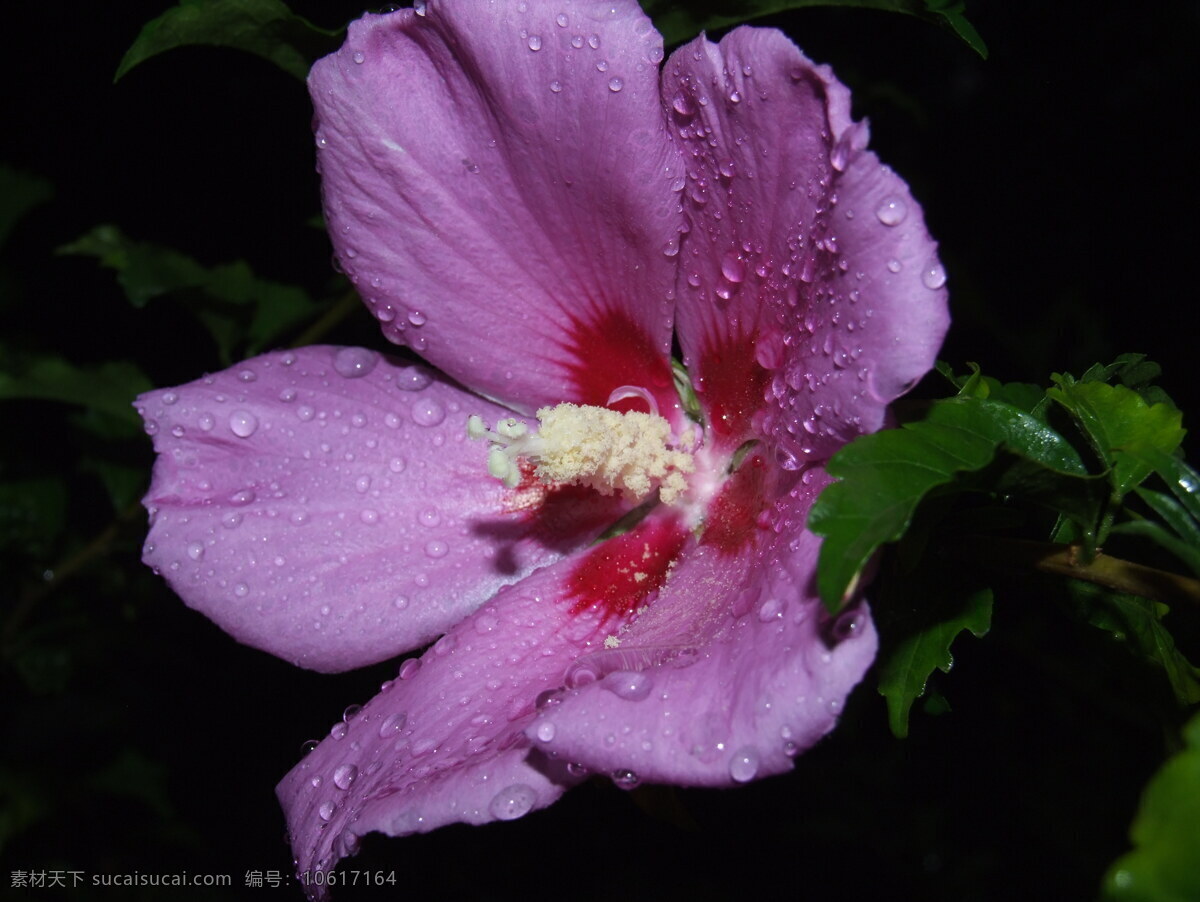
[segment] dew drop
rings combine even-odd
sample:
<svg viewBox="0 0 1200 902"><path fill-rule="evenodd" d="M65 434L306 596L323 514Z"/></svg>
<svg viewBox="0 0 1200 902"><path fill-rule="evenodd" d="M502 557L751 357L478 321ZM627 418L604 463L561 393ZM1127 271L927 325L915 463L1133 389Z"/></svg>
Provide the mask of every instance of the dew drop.
<svg viewBox="0 0 1200 902"><path fill-rule="evenodd" d="M530 50L535 52L540 50L542 47L542 38L538 35L530 35L527 44Z"/></svg>
<svg viewBox="0 0 1200 902"><path fill-rule="evenodd" d="M600 39L598 35L594 34L588 36L587 41L588 46L592 49L597 49L600 45Z"/></svg>
<svg viewBox="0 0 1200 902"><path fill-rule="evenodd" d="M358 769L356 765L352 764L343 764L336 768L333 775L333 782L340 790L348 790L358 777Z"/></svg>
<svg viewBox="0 0 1200 902"><path fill-rule="evenodd" d="M398 675L401 680L409 680L416 676L422 665L420 659L416 658L409 658L403 662L399 670Z"/></svg>
<svg viewBox="0 0 1200 902"><path fill-rule="evenodd" d="M207 432L212 430L215 425L215 419L211 414L205 413L200 415L197 421L197 424L201 430Z"/></svg>
<svg viewBox="0 0 1200 902"><path fill-rule="evenodd" d="M398 595L393 601L393 606L398 610L403 610L408 607L409 601L407 597L403 595Z"/></svg>
<svg viewBox="0 0 1200 902"><path fill-rule="evenodd" d="M619 769L614 771L611 775L613 782L619 787L625 789L631 789L637 786L640 782L640 778L634 771L627 769Z"/></svg>
<svg viewBox="0 0 1200 902"><path fill-rule="evenodd" d="M638 701L648 697L653 684L653 678L647 672L627 671L617 671L607 675L601 683L602 687L623 699L633 701Z"/></svg>
<svg viewBox="0 0 1200 902"><path fill-rule="evenodd" d="M440 540L433 540L426 544L425 549L425 553L429 558L438 559L444 557L448 552L448 547L446 543Z"/></svg>
<svg viewBox="0 0 1200 902"><path fill-rule="evenodd" d="M933 290L941 288L946 283L946 273L942 265L935 260L928 263L922 272L922 282L928 289Z"/></svg>
<svg viewBox="0 0 1200 902"><path fill-rule="evenodd" d="M420 367L412 366L401 370L396 377L396 384L399 389L405 391L419 391L430 385L432 381L432 377Z"/></svg>
<svg viewBox="0 0 1200 902"><path fill-rule="evenodd" d="M375 352L366 348L354 347L343 347L336 352L334 358L334 370L346 378L357 378L365 376L371 372L378 363L379 355Z"/></svg>
<svg viewBox="0 0 1200 902"><path fill-rule="evenodd" d="M187 545L186 552L188 557L194 561L199 561L204 556L205 548L203 544L199 542L194 542Z"/></svg>
<svg viewBox="0 0 1200 902"><path fill-rule="evenodd" d="M563 89L561 82L557 80L550 82L550 90L554 93L560 93Z"/></svg>
<svg viewBox="0 0 1200 902"><path fill-rule="evenodd" d="M623 89L624 83L622 79L618 77L614 77L609 80L608 85L609 90L614 93L619 92Z"/></svg>
<svg viewBox="0 0 1200 902"><path fill-rule="evenodd" d="M422 312L418 310L413 310L408 313L407 318L410 323L414 326L420 327L427 322L427 316ZM474 171L478 171L478 167L475 167Z"/></svg>
<svg viewBox="0 0 1200 902"><path fill-rule="evenodd" d="M318 810L318 814L322 821L328 822L332 819L335 809L333 803L326 801L321 804Z"/></svg>
<svg viewBox="0 0 1200 902"><path fill-rule="evenodd" d="M552 741L555 735L556 731L555 725L550 721L543 721L538 724L535 732L538 739L543 742L548 742Z"/></svg>
<svg viewBox="0 0 1200 902"><path fill-rule="evenodd" d="M400 732L406 724L407 720L407 713L397 713L387 716L380 725L378 732L380 738L387 738Z"/></svg>
<svg viewBox="0 0 1200 902"><path fill-rule="evenodd" d="M735 251L729 251L723 256L721 267L722 274L726 280L732 283L739 283L744 280L746 268L745 263Z"/></svg>
<svg viewBox="0 0 1200 902"><path fill-rule="evenodd" d="M557 26L561 28L567 27L569 21L567 15L561 13L556 16L555 21Z"/></svg>
<svg viewBox="0 0 1200 902"><path fill-rule="evenodd" d="M904 200L898 197L893 196L884 199L875 212L880 222L888 226L896 226L904 221L908 213L907 205Z"/></svg>
<svg viewBox="0 0 1200 902"><path fill-rule="evenodd" d="M900 272L903 267L902 263L896 259L890 259L886 265L888 271L894 274Z"/></svg>
<svg viewBox="0 0 1200 902"><path fill-rule="evenodd" d="M515 784L505 788L495 795L489 804L489 811L497 820L508 821L517 819L528 813L533 807L537 800L537 794L535 790L526 784Z"/></svg>
<svg viewBox="0 0 1200 902"><path fill-rule="evenodd" d="M445 418L445 410L439 402L430 398L420 400L411 408L411 415L414 422L422 426L434 426L443 422Z"/></svg>
<svg viewBox="0 0 1200 902"><path fill-rule="evenodd" d="M357 64L362 64L365 60L365 54L361 51L355 51L352 56L353 61Z"/></svg>
<svg viewBox="0 0 1200 902"><path fill-rule="evenodd" d="M759 760L757 751L752 747L747 746L740 749L736 752L730 762L729 769L730 776L735 782L744 783L753 779L758 772Z"/></svg>
<svg viewBox="0 0 1200 902"><path fill-rule="evenodd" d="M234 412L230 415L229 424L231 431L240 438L247 438L255 433L258 426L258 418L252 413L245 410L239 410Z"/></svg>

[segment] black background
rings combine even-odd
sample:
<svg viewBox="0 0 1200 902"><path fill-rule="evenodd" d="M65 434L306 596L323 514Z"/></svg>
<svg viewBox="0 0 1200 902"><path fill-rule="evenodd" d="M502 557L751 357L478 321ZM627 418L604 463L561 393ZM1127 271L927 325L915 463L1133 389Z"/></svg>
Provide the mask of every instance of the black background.
<svg viewBox="0 0 1200 902"><path fill-rule="evenodd" d="M796 773L727 792L646 788L627 794L606 783L588 783L551 809L511 824L451 828L399 841L375 836L346 867L396 872L388 894L406 898L726 899L767 883L770 898L983 900L1093 897L1105 867L1123 850L1139 790L1164 755L1160 678L1040 601L1037 585L1012 585L998 603L995 628L985 642L962 639L955 671L934 681L954 710L937 717L915 712L911 739L893 740L871 678L850 699L842 727L797 763ZM960 369L970 359L1000 378L1045 382L1050 371L1076 371L1125 351L1145 351L1165 367L1162 383L1186 411L1195 409L1193 291L1197 215L1195 109L1198 8L1194 1L1117 6L973 0L967 12L991 47L985 62L949 32L903 17L862 10L806 10L779 21L812 58L829 63L855 89L856 115L871 118L874 149L909 180L943 249L956 321L943 355ZM214 263L246 257L263 276L320 288L331 277L328 242L307 222L318 210L308 99L299 82L255 57L216 48L187 48L153 59L113 86L116 64L143 24L164 4L28 4L5 15L3 162L53 180L55 199L29 216L6 247L0 326L9 342L60 352L82 363L133 356L159 385L185 382L216 364L208 338L166 306L133 311L108 274L89 260L57 257L52 250L103 221ZM108 553L125 575L68 584L39 603L81 611L85 626L62 640L71 667L61 691L38 695L4 672L3 781L36 780L42 804L0 849L5 869L231 873L232 891L173 891L182 898L299 898L297 889L241 888L246 870L291 872L273 786L297 759L304 739L323 735L347 704L365 702L396 665L340 676L308 674L234 643L139 568L140 521L120 526ZM70 440L42 405L12 404L3 409L6 448L71 467ZM110 519L94 485L80 475L74 515L99 533ZM317 24L335 28L361 11L352 4L309 1L292 6ZM384 346L368 317L358 315L330 339ZM115 898L118 891L80 889L50 895ZM344 888L335 898L362 898L363 888Z"/></svg>

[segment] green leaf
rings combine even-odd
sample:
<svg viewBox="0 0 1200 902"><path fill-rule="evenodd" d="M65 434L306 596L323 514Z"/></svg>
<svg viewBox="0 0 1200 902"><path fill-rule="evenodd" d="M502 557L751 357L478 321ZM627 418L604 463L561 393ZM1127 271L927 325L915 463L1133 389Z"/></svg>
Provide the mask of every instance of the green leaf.
<svg viewBox="0 0 1200 902"><path fill-rule="evenodd" d="M4 165L0 165L0 247L5 244L17 222L31 210L49 200L53 195L53 186L49 181L40 177L13 169Z"/></svg>
<svg viewBox="0 0 1200 902"><path fill-rule="evenodd" d="M668 46L683 43L703 31L711 31L764 16L807 7L840 7L867 8L907 14L952 30L983 58L987 58L987 47L975 28L965 19L963 0L736 0L701 0L683 6L676 0L641 0L642 7L653 20Z"/></svg>
<svg viewBox="0 0 1200 902"><path fill-rule="evenodd" d="M1181 459L1152 446L1140 445L1127 449L1127 454L1138 459L1142 464L1153 469L1166 484L1182 507L1193 520L1200 520L1200 474Z"/></svg>
<svg viewBox="0 0 1200 902"><path fill-rule="evenodd" d="M969 398L958 398L932 403L923 419L895 429L860 437L839 451L829 462L828 472L841 481L828 486L813 506L808 527L823 537L817 583L824 603L835 608L852 589L863 566L880 545L897 540L907 528L918 504L932 491L950 488L959 475L981 471L993 463L1002 447L1024 464L1013 472L996 474L989 485L960 484L958 490L984 491L1002 484L1005 492L1019 492L1027 484L1035 494L1045 495L1048 481L1061 485L1064 480L1078 484L1064 493L1087 496L1092 490L1078 478L1087 472L1076 451L1060 435L1031 416L1005 403Z"/></svg>
<svg viewBox="0 0 1200 902"><path fill-rule="evenodd" d="M1179 559L1198 576L1200 576L1200 548L1192 547L1172 534L1159 523L1149 520L1135 520L1119 524L1111 530L1111 534L1135 535L1149 539Z"/></svg>
<svg viewBox="0 0 1200 902"><path fill-rule="evenodd" d="M1139 808L1131 827L1130 836L1134 849L1116 861L1106 877L1103 890L1106 898L1118 902L1189 902L1200 898L1200 744L1200 715L1195 715L1183 730L1186 748L1173 757L1155 774L1144 791Z"/></svg>
<svg viewBox="0 0 1200 902"><path fill-rule="evenodd" d="M81 405L89 409L101 412L132 427L140 428L140 420L132 406L135 397L151 388L150 380L133 364L126 361L113 361L94 367L79 367L56 355L35 360L24 372L17 374L0 372L0 399L41 399Z"/></svg>
<svg viewBox="0 0 1200 902"><path fill-rule="evenodd" d="M0 550L14 550L31 561L43 557L49 553L54 542L62 533L66 524L67 496L66 480L46 477L20 480L0 483Z"/></svg>
<svg viewBox="0 0 1200 902"><path fill-rule="evenodd" d="M1095 364L1080 377L1079 382L1098 382L1118 383L1135 391L1150 404L1171 401L1165 392L1159 387L1153 384L1162 373L1160 365L1148 359L1146 355L1137 353L1129 353L1118 356L1111 364L1105 365Z"/></svg>
<svg viewBox="0 0 1200 902"><path fill-rule="evenodd" d="M1145 598L1111 592L1093 584L1074 580L1069 583L1072 603L1078 618L1110 633L1118 640L1128 644L1131 652L1164 671L1173 692L1180 704L1189 705L1200 701L1200 672L1179 650L1162 620L1169 612L1167 605Z"/></svg>
<svg viewBox="0 0 1200 902"><path fill-rule="evenodd" d="M903 738L908 735L908 719L912 704L924 694L928 678L936 668L948 674L954 661L949 648L960 633L966 630L980 638L990 629L993 598L991 589L983 588L969 593L957 600L928 607L917 612L918 617L928 618L926 622L899 642L889 653L881 654L878 691L887 701L890 728L896 737Z"/></svg>
<svg viewBox="0 0 1200 902"><path fill-rule="evenodd" d="M1111 470L1110 477L1116 497L1122 497L1149 475L1152 468L1137 454L1129 454L1129 450L1151 449L1168 456L1178 448L1185 434L1180 411L1168 402L1148 404L1136 391L1123 385L1109 385L1102 382L1075 382L1068 376L1055 375L1056 386L1047 391L1047 396L1061 404L1079 424L1100 461Z"/></svg>
<svg viewBox="0 0 1200 902"><path fill-rule="evenodd" d="M243 260L208 268L179 252L150 243L133 241L113 225L103 225L62 248L58 252L95 257L105 267L115 270L119 282L133 306L142 307L154 299L170 295L184 301L213 337L223 362L230 364L235 356L255 354L277 342L290 331L316 316L321 308L302 289L259 278Z"/></svg>
<svg viewBox="0 0 1200 902"><path fill-rule="evenodd" d="M318 28L290 11L281 0L183 0L179 4L146 24L122 59L114 77L116 82L137 65L158 54L181 46L200 45L229 47L258 55L303 81L314 61L336 50L341 42L342 32Z"/></svg>

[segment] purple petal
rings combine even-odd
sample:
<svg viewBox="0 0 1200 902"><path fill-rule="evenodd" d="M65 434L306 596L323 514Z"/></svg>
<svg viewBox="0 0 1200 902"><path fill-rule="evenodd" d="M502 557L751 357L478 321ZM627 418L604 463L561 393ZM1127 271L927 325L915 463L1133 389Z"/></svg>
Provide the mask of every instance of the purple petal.
<svg viewBox="0 0 1200 902"><path fill-rule="evenodd" d="M833 729L845 698L872 662L878 642L865 605L830 623L812 587L820 540L802 528L811 501L828 480L820 470L808 470L807 481L797 481L794 500L773 513L775 530L761 532L758 549L732 556L706 544L684 557L660 596L621 637L620 648L598 651L575 662L572 682L579 684L582 670L594 680L565 695L556 707L543 709L526 732L549 755L580 764L627 787L644 781L691 785L730 785L790 770L793 757Z"/></svg>
<svg viewBox="0 0 1200 902"><path fill-rule="evenodd" d="M137 402L159 454L146 503L152 523L143 556L190 606L204 613L239 640L315 670L341 670L371 663L426 643L479 606L497 590L588 540L614 516L611 502L563 510L506 489L486 472L486 447L466 440L465 417L477 412L490 422L509 413L415 367L360 348L315 347L267 355L178 388L147 393Z"/></svg>
<svg viewBox="0 0 1200 902"><path fill-rule="evenodd" d="M662 251L678 232L678 204L670 190L676 161L658 105L657 68L662 56L661 40L633 0L585 6L514 3L431 3L419 14L410 9L352 22L344 48L314 65L310 79L328 224L339 260L393 341L406 343L456 380L523 411L566 400L603 404L614 388L632 384L649 389L666 409L674 403L667 363L671 338L670 294L675 262Z"/></svg>
<svg viewBox="0 0 1200 902"><path fill-rule="evenodd" d="M501 590L494 599L448 633L421 657L404 662L397 678L347 721L336 723L328 736L284 778L279 787L299 871L331 869L341 857L355 853L359 837L373 830L400 837L457 822L476 824L513 819L554 802L565 788L577 781L562 761L549 761L524 734L535 715L536 704L562 685L567 667L577 656L601 645L608 630L601 610L576 612L566 590L574 564L562 561L537 572L521 583Z"/></svg>
<svg viewBox="0 0 1200 902"><path fill-rule="evenodd" d="M812 65L784 35L772 30L738 28L715 46L701 37L676 52L666 66L663 91L687 165L689 181L683 195L692 224L680 250L677 324L687 361L697 379L710 421L724 419L731 447L742 441L765 394L772 402L757 430L773 436L790 467L807 457L823 458L855 435L880 427L888 404L929 368L948 324L943 274L920 210L904 184L865 150L867 129L849 118L849 94L826 67Z"/></svg>

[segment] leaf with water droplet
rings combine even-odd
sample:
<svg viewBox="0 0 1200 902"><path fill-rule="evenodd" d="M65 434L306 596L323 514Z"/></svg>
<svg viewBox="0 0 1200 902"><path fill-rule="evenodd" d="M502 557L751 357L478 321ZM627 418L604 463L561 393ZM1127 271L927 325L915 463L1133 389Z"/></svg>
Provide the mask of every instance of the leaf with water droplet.
<svg viewBox="0 0 1200 902"><path fill-rule="evenodd" d="M1068 375L1055 375L1056 386L1047 391L1047 396L1064 407L1078 423L1098 457L1108 469L1115 496L1121 497L1143 481L1154 469L1137 452L1142 449L1169 456L1179 447L1185 434L1180 411L1167 401L1149 405L1136 391L1123 385L1111 385L1101 382L1076 382Z"/></svg>
<svg viewBox="0 0 1200 902"><path fill-rule="evenodd" d="M1130 836L1134 849L1117 860L1106 875L1103 896L1116 902L1163 902L1200 898L1200 869L1195 865L1200 859L1200 715L1195 715L1183 728L1185 747L1167 762L1154 776L1146 787L1130 830Z"/></svg>
<svg viewBox="0 0 1200 902"><path fill-rule="evenodd" d="M1086 534L1092 529L1100 503L1096 479L1090 477L1077 451L1052 428L1007 403L964 397L933 402L920 418L901 427L858 438L838 452L829 463L828 472L840 480L821 493L810 514L808 526L823 538L817 582L822 599L834 611L857 582L860 572L880 545L897 540L905 533L921 500L936 491L941 495L956 491L1018 494L1035 503L1047 505L1077 520Z"/></svg>

